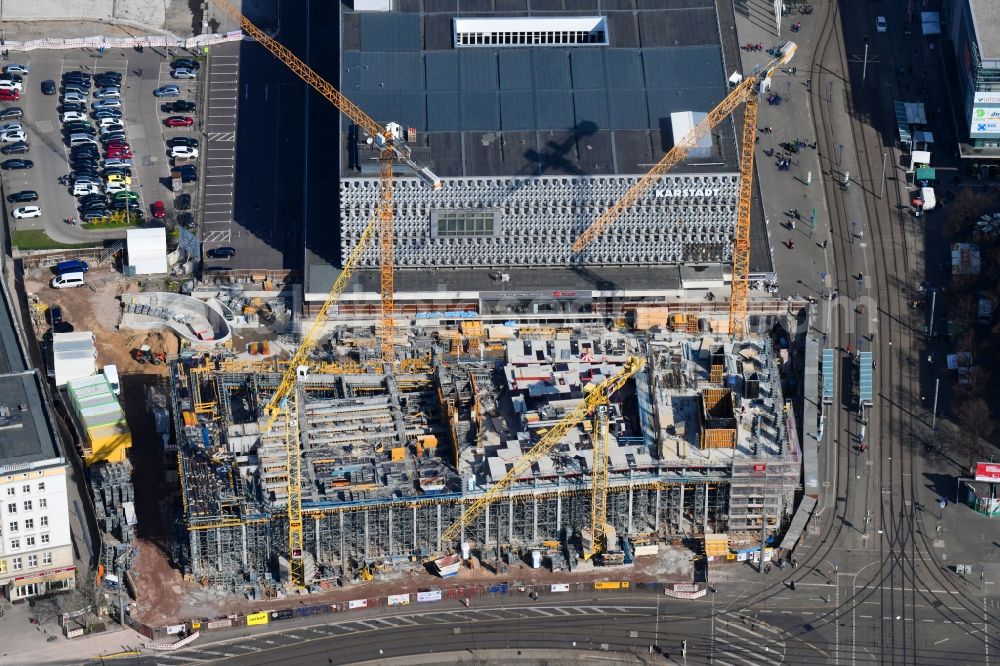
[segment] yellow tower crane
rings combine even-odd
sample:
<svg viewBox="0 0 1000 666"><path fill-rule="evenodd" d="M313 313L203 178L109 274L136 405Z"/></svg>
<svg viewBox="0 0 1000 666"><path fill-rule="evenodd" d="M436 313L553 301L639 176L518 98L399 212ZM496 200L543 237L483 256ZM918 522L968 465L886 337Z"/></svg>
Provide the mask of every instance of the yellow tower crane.
<svg viewBox="0 0 1000 666"><path fill-rule="evenodd" d="M395 361L393 350L394 269L394 244L393 175L394 163L397 159L407 165L421 181L436 190L442 188L442 182L429 168L420 166L412 160L410 147L405 144L402 127L396 123L379 124L294 54L255 25L227 0L212 0L212 2L239 23L240 27L281 61L293 72L322 95L347 117L361 128L380 152L380 196L378 209L380 221L380 282L381 302L380 323L378 327L379 352L384 363L391 364Z"/></svg>
<svg viewBox="0 0 1000 666"><path fill-rule="evenodd" d="M293 409L285 409L286 419L286 437L288 492L287 510L289 525L289 553L290 579L293 585L300 586L304 584L303 541L303 530L301 500L301 457L298 453L299 449L299 397L297 391L293 399Z"/></svg>
<svg viewBox="0 0 1000 666"><path fill-rule="evenodd" d="M269 432L282 409L287 409L287 401L294 388L299 367L307 364L308 358L326 324L330 309L339 299L358 265L374 229L373 222L378 221L380 241L380 281L381 303L380 323L377 329L380 356L385 364L390 365L395 361L393 343L394 282L393 179L394 162L398 160L407 165L419 179L436 190L442 188L442 182L431 170L415 163L403 138L403 129L396 123L379 124L288 49L256 26L227 0L211 0L214 4L239 23L242 30L252 37L362 129L380 153L380 197L376 213L351 253L308 332L292 359L266 409L269 417L264 433ZM302 561L301 482L299 474L298 438L293 442L290 436L286 438L286 453L289 461L295 458L294 475L290 467L288 478L289 514L289 548L293 585L302 585Z"/></svg>
<svg viewBox="0 0 1000 666"><path fill-rule="evenodd" d="M730 335L739 337L745 333L748 303L750 239L750 219L756 120L758 95L764 90L774 69L789 62L797 49L795 42L786 42L779 50L778 55L759 69L757 73L744 79L649 171L580 235L572 246L574 252L581 252L598 237L626 211L653 188L666 173L685 158L689 149L735 111L741 104L745 105L741 150L740 178L738 190L737 219L733 250L733 270L729 328Z"/></svg>
<svg viewBox="0 0 1000 666"><path fill-rule="evenodd" d="M584 558L588 560L605 550L607 511L609 427L609 420L608 409L606 405L599 405L594 413L592 475L591 527L592 546L589 552L585 549Z"/></svg>
<svg viewBox="0 0 1000 666"><path fill-rule="evenodd" d="M442 544L448 544L456 540L460 535L464 526L474 520L491 504L507 491L520 476L530 469L535 462L548 453L560 442L565 434L580 423L597 407L608 404L611 396L625 385L627 381L641 370L645 363L640 357L630 356L620 371L613 376L604 380L592 388L580 402L557 423L547 430L538 442L524 455L514 463L509 471L463 512L459 519L441 534Z"/></svg>

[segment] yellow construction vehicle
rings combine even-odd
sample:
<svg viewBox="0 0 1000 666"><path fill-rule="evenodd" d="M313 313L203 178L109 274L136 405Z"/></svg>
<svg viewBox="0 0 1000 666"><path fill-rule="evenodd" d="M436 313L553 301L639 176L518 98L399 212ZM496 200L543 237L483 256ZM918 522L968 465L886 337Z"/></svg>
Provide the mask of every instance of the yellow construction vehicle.
<svg viewBox="0 0 1000 666"><path fill-rule="evenodd" d="M733 336L741 336L745 333L748 303L750 236L750 215L752 196L753 165L758 97L769 86L773 71L791 60L797 48L795 43L789 41L782 45L774 58L740 83L697 125L680 141L648 172L579 236L572 246L573 252L581 252L655 185L671 169L685 158L689 149L735 111L740 105L744 105L744 125L743 130L736 231L734 239L733 258L732 297L730 307L729 333Z"/></svg>
<svg viewBox="0 0 1000 666"><path fill-rule="evenodd" d="M625 385L627 381L640 371L644 365L644 360L635 356L630 356L621 370L613 376L602 381L591 389L581 401L557 423L550 428L528 452L514 463L506 474L464 511L458 520L441 534L441 544L450 544L460 536L464 526L474 520L492 503L505 493L521 475L528 471L535 462L548 453L560 442L567 432L578 425L597 407L608 404L611 396Z"/></svg>

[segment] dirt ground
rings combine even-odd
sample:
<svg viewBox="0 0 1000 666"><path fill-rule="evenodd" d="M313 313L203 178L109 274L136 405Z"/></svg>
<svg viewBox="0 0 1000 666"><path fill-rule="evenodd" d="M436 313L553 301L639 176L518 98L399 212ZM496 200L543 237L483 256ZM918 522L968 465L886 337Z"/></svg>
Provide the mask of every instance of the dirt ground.
<svg viewBox="0 0 1000 666"><path fill-rule="evenodd" d="M165 366L141 366L129 357L130 350L144 344L150 344L154 351L165 351L168 356L177 353L179 341L172 332L166 331L162 334L131 331L118 331L117 326L121 313L119 296L124 293L138 291L140 287L139 281L123 279L119 274L103 269L95 268L88 272L88 283L83 287L67 290L53 289L47 285L51 275L48 271L36 270L25 276L25 286L29 299L33 296L50 307L57 304L62 307L64 319L73 325L75 331L91 331L95 334L98 354L97 365L116 364L120 375L132 372L140 372L167 375ZM47 327L42 327L37 329L40 335Z"/></svg>

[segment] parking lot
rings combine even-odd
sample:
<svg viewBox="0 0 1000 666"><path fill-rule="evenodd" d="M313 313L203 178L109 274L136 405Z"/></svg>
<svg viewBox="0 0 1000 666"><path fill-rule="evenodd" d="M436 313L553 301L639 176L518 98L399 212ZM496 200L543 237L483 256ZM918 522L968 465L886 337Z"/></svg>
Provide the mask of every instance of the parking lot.
<svg viewBox="0 0 1000 666"><path fill-rule="evenodd" d="M203 241L207 247L230 243L232 236L234 184L237 113L239 55L237 49L230 47L227 52L221 48L214 49L210 55L207 96L207 107L203 115L205 124L205 161L203 207Z"/></svg>
<svg viewBox="0 0 1000 666"><path fill-rule="evenodd" d="M130 189L140 195L142 208L148 219L152 202L161 201L165 204L167 227L175 223L177 215L173 205L177 194L171 191L171 167L166 140L178 136L200 137L201 129L197 121L193 127L167 128L163 121L172 114L161 109L164 103L179 100L198 101L199 80L173 80L170 76L170 56L147 49L142 53L132 50L109 51L101 55L94 52L72 51L34 52L21 61L30 66L30 74L23 76L23 93L20 100L0 103L0 109L15 107L23 109L24 117L16 121L23 125L31 149L25 155L4 155L1 159L26 158L34 163L33 169L1 172L4 196L23 190L35 190L40 198L33 204L41 207L41 217L13 222L10 211L21 204L4 203L9 221L14 229L44 229L52 240L70 243L106 238L124 237L125 229L88 230L64 222L69 218L79 218L77 204L68 185L60 183L60 177L70 174L69 149L63 142L58 110L61 95L43 95L41 89L42 81L53 80L60 88L63 73L81 71L92 75L99 72L117 72L121 74L121 107L127 140L133 152ZM154 89L167 84L179 85L180 96L157 98L153 94ZM182 192L189 195L195 208L199 204L198 181L183 184ZM194 112L184 114L199 119L201 110L200 103ZM95 100L91 94L87 100L88 111ZM97 124L90 113L90 122Z"/></svg>

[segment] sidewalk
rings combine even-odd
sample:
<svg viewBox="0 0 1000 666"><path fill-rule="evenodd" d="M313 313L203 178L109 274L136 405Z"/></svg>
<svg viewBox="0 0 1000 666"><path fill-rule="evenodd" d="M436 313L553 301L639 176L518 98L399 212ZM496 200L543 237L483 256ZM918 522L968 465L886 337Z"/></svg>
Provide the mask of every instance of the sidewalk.
<svg viewBox="0 0 1000 666"><path fill-rule="evenodd" d="M812 107L805 83L812 75L807 71L818 36L815 31L820 12L809 15L790 14L782 19L782 35L776 34L772 3L762 0L748 0L736 13L737 44L762 43L765 50L753 52L739 50L743 74L751 73L756 66L771 60L766 50L789 39L798 45L797 53L788 66L798 70L794 76L777 70L773 78L772 91L782 97L781 104L772 105L763 100L758 107L757 127L771 126L772 134L758 133L759 141L755 158L758 182L774 264L782 295L820 296L822 292L820 273L830 273L825 253L819 245L829 235L829 219L821 181L823 177L821 162L816 150L806 147L793 156L790 171L778 171L777 158L768 157L764 151L770 148L780 152L779 143L798 139L812 145L816 139L812 125ZM801 216L793 231L790 227L791 217L787 212L797 208ZM790 25L800 20L803 28L797 33L791 32ZM815 208L815 230L808 223ZM788 240L794 241L794 248L788 248ZM806 184L811 172L811 185Z"/></svg>

